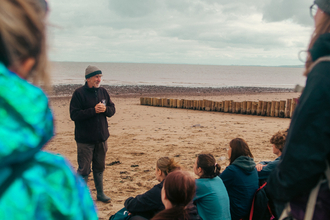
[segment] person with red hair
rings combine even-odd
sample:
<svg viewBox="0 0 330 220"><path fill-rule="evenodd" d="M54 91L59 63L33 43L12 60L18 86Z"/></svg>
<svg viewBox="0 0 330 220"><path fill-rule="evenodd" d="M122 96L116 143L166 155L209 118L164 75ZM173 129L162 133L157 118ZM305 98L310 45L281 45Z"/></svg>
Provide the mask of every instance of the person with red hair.
<svg viewBox="0 0 330 220"><path fill-rule="evenodd" d="M179 170L171 173L165 179L161 194L162 201L166 209L153 216L152 220L202 220L198 214L196 207L192 204L192 200L195 194L196 188L194 179L190 173L186 171Z"/></svg>

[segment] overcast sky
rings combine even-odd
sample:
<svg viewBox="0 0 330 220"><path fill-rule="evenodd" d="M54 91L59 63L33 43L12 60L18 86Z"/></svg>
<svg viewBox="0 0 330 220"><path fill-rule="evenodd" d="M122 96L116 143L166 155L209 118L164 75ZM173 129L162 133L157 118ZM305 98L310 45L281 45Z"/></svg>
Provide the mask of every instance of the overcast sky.
<svg viewBox="0 0 330 220"><path fill-rule="evenodd" d="M266 66L289 65L304 65L298 58L298 51L306 49L313 27L313 21L309 13L309 7L314 0L92 0L48 0L50 7L49 20L51 24L49 33L50 57L52 61L113 62L157 63L213 64L218 65L262 65Z"/></svg>

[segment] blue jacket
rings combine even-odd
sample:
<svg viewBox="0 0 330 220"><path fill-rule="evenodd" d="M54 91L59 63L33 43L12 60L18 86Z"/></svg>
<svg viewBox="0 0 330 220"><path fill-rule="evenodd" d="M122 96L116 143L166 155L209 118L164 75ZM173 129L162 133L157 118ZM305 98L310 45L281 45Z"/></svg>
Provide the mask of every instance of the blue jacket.
<svg viewBox="0 0 330 220"><path fill-rule="evenodd" d="M5 66L0 63L0 189L10 179L14 180L4 188L0 201L0 219L83 219L97 219L96 209L87 187L82 178L76 175L68 161L61 156L46 152L41 150L53 135L53 117L48 105L48 100L44 93L38 88L9 71ZM15 174L17 178L10 178ZM17 170L23 171L17 174Z"/></svg>
<svg viewBox="0 0 330 220"><path fill-rule="evenodd" d="M230 220L231 218L230 214L229 199L227 191L222 180L218 176L211 179L209 178L196 179L196 194L193 200L197 207L198 213L202 218L204 220Z"/></svg>
<svg viewBox="0 0 330 220"><path fill-rule="evenodd" d="M273 161L261 161L260 164L267 165L263 167L261 171L258 172L259 181L260 180L266 180L272 171L277 165L280 160L281 156L277 158Z"/></svg>
<svg viewBox="0 0 330 220"><path fill-rule="evenodd" d="M255 193L259 186L258 175L253 158L245 156L240 156L220 174L220 177L223 181L228 193L230 201L230 208L232 220L238 220L242 218L247 216L250 210L253 198Z"/></svg>

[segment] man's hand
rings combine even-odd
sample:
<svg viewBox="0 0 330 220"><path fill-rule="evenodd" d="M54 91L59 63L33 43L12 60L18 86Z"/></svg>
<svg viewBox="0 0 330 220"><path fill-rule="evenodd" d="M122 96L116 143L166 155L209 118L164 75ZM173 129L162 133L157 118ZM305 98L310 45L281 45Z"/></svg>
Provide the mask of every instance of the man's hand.
<svg viewBox="0 0 330 220"><path fill-rule="evenodd" d="M264 166L265 166L267 165L257 164L256 167L257 171L260 172Z"/></svg>
<svg viewBox="0 0 330 220"><path fill-rule="evenodd" d="M101 102L99 103L95 106L95 112L98 113L102 113L106 111L106 106L102 103Z"/></svg>

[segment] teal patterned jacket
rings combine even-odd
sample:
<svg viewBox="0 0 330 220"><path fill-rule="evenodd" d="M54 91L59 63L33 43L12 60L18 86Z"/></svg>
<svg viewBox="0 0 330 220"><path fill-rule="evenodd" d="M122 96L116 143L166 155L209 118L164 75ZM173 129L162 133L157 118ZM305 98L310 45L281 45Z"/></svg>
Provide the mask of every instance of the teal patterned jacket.
<svg viewBox="0 0 330 220"><path fill-rule="evenodd" d="M64 157L40 150L53 137L53 117L50 109L48 106L48 100L42 90L17 76L16 74L9 71L4 65L0 63L0 186L4 184L14 172L15 168L24 168L21 174L17 176L11 184L2 192L0 200L0 219L51 219L97 219L97 212L89 191L83 179L76 174L70 164Z"/></svg>

